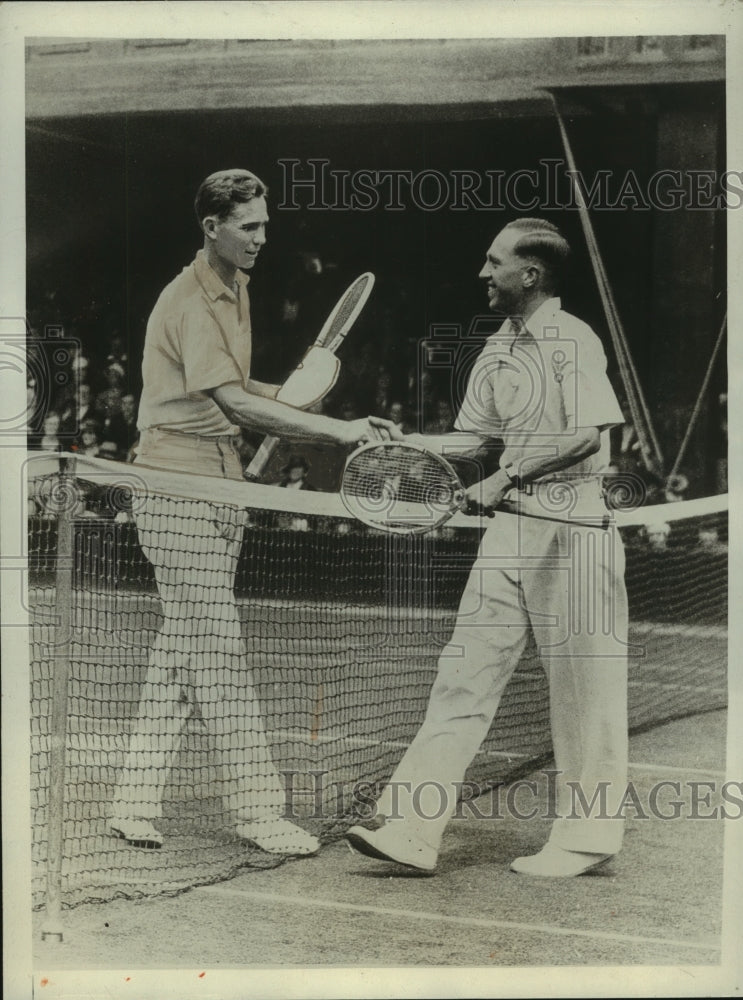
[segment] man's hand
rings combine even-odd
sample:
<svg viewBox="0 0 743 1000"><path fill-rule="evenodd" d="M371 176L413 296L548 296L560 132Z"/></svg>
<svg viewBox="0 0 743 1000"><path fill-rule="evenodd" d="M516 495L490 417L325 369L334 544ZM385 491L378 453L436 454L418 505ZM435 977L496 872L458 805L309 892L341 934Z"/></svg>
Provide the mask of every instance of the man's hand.
<svg viewBox="0 0 743 1000"><path fill-rule="evenodd" d="M417 433L409 433L404 436L405 443L423 448L428 447L426 440L423 434Z"/></svg>
<svg viewBox="0 0 743 1000"><path fill-rule="evenodd" d="M403 435L399 428L390 421L380 417L368 416L370 417L357 419L344 424L340 443L352 447L374 441L399 441L403 439Z"/></svg>
<svg viewBox="0 0 743 1000"><path fill-rule="evenodd" d="M499 506L505 495L512 486L510 479L502 470L498 470L495 474L470 486L466 491L466 505L463 512L469 515L490 514Z"/></svg>

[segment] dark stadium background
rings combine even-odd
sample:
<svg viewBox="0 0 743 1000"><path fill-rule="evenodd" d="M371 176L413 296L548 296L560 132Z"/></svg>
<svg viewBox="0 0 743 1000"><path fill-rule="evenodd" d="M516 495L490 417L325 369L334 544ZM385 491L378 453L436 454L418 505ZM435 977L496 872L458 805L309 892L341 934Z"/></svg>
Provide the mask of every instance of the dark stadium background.
<svg viewBox="0 0 743 1000"><path fill-rule="evenodd" d="M269 234L251 283L256 377L282 380L315 333L342 288L360 271L372 270L378 278L373 297L342 353L349 378L362 353L374 376L379 365L390 371L392 397L405 402L421 343L435 325L458 325L465 334L473 317L486 311L478 274L487 246L499 228L518 213L511 210L422 210L405 194L406 210L279 210L284 172L278 161L297 158L302 173L311 157L329 160L331 170L473 171L539 169L539 161L564 157L555 117L544 99L523 107L489 109L473 106L294 107L92 115L29 119L27 137L28 314L33 327L64 321L66 333L82 339L91 358L104 357L112 331L123 333L129 347L128 389L139 393L139 362L147 317L161 288L190 261L201 242L192 209L194 191L207 172L227 166L247 166L266 180L271 192ZM670 212L618 210L593 213L600 247L639 375L669 466L678 450L725 308L724 211L688 209ZM631 169L643 185L656 169L724 170L724 87L715 81L689 84L569 89L561 98L578 165L589 181L600 170L612 170L612 186ZM563 297L566 306L596 327L605 343L615 386L620 386L600 301L576 210L557 209L540 213L563 227L575 250L572 277ZM715 465L725 450L718 399L725 386L724 364L720 362L682 469L690 481L689 497L717 491ZM325 271L300 290L300 311L295 323L281 322L281 303L296 281L300 253L318 253ZM361 410L373 409L372 381L357 374L356 381L341 383L334 397L336 409L348 395ZM310 195L299 190L297 200L306 207Z"/></svg>

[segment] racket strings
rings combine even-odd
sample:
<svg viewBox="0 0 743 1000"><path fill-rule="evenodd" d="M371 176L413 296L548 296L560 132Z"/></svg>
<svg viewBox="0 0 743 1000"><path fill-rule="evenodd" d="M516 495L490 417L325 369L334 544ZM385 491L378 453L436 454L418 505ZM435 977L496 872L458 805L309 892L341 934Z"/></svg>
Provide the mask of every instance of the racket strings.
<svg viewBox="0 0 743 1000"><path fill-rule="evenodd" d="M372 274L364 274L358 278L345 293L330 324L322 346L332 346L334 338L346 325L350 321L358 307L364 303L366 297L367 289L374 280Z"/></svg>
<svg viewBox="0 0 743 1000"><path fill-rule="evenodd" d="M449 511L461 503L462 486L441 464L436 457L420 453L409 448L398 448L381 446L360 453L349 461L344 478L344 492L359 499L365 499L382 513L386 511L393 515L396 505L417 506L434 511Z"/></svg>

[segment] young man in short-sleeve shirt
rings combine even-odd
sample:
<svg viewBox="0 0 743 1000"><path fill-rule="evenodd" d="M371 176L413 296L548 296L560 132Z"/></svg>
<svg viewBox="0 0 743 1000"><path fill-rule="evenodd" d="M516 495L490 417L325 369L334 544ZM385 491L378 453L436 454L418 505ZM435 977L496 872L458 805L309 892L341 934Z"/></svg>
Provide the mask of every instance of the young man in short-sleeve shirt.
<svg viewBox="0 0 743 1000"><path fill-rule="evenodd" d="M197 711L215 739L224 798L238 835L269 852L298 855L315 853L319 845L315 837L281 816L285 796L265 736L261 713L246 665L246 651L233 589L245 521L244 512L219 503L219 488L212 503L150 494L138 499L135 515L140 543L154 570L163 609L163 624L150 649L149 668L114 800L111 831L137 847L159 847L164 840L159 825L165 783L186 722ZM194 208L205 240L194 261L162 291L148 322L143 359L143 387L138 418L140 435L136 460L141 465L184 473L242 479L238 434L242 427L296 440L311 440L348 446L399 435L389 422L375 417L346 422L295 409L275 400L277 388L250 379L251 333L247 287L249 275L265 242L268 217L265 185L246 170L228 170L209 175L198 191Z"/></svg>

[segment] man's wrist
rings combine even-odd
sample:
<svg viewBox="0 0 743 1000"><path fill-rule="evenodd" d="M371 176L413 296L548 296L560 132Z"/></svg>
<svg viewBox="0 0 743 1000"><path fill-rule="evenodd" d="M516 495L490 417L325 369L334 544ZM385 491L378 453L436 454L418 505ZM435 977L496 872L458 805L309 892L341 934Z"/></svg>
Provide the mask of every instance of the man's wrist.
<svg viewBox="0 0 743 1000"><path fill-rule="evenodd" d="M510 477L504 468L500 467L491 478L492 484L502 491L506 492L513 487L513 483Z"/></svg>
<svg viewBox="0 0 743 1000"><path fill-rule="evenodd" d="M509 462L499 468L499 473L503 475L508 488L513 488L522 492L527 489L527 485L519 474L518 469L513 462Z"/></svg>

